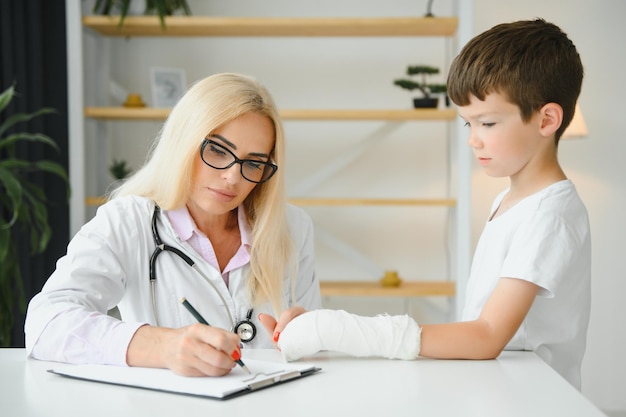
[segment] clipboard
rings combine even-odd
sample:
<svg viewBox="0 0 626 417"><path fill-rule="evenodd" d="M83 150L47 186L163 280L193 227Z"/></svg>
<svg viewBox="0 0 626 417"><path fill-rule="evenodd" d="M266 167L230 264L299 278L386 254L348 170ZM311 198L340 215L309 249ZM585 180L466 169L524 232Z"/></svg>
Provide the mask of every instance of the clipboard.
<svg viewBox="0 0 626 417"><path fill-rule="evenodd" d="M118 385L221 400L225 400L275 386L311 375L322 370L311 363L283 363L246 359L246 364L253 374L246 373L239 367L235 367L228 375L220 377L187 377L176 374L168 369L111 366L107 365L81 365L61 364L52 368L48 372L65 377L88 381Z"/></svg>

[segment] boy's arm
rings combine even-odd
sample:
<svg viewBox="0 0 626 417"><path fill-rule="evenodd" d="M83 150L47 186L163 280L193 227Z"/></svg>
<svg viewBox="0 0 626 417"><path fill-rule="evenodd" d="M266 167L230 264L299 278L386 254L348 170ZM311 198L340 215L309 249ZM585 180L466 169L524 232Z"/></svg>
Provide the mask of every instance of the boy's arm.
<svg viewBox="0 0 626 417"><path fill-rule="evenodd" d="M491 359L497 357L514 335L526 316L532 305L539 288L537 285L520 279L506 278L501 278L486 303L478 319L472 321L431 325L422 325L420 356L444 359Z"/></svg>
<svg viewBox="0 0 626 417"><path fill-rule="evenodd" d="M491 359L497 357L518 329L532 305L539 288L534 284L519 279L501 278L487 301L479 318L473 321L434 325L425 325L420 328L414 320L406 315L402 316L381 315L374 317L363 317L340 310L323 309L306 312L291 320L280 335L277 345L286 360L296 360L323 350L337 351L360 357L374 356L409 360L421 356L445 359Z"/></svg>

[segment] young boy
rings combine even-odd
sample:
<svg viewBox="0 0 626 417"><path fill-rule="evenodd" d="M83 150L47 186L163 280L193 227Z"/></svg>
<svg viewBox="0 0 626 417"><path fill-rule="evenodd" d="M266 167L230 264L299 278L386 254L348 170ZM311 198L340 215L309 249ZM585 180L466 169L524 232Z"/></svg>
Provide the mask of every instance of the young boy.
<svg viewBox="0 0 626 417"><path fill-rule="evenodd" d="M360 317L343 311L321 310L309 312L292 320L279 335L278 345L287 359L292 360L323 350L335 350L358 356L381 356L390 358L413 359L418 357L465 359L489 359L497 357L503 350L533 350L573 385L580 390L580 368L585 348L590 306L590 236L587 212L574 187L559 165L557 151L559 139L572 118L583 78L583 68L575 46L557 26L539 19L498 25L471 40L452 63L448 80L448 91L469 131L469 143L478 161L488 176L510 178L510 186L496 198L477 246L471 270L462 322L419 326L408 316Z"/></svg>

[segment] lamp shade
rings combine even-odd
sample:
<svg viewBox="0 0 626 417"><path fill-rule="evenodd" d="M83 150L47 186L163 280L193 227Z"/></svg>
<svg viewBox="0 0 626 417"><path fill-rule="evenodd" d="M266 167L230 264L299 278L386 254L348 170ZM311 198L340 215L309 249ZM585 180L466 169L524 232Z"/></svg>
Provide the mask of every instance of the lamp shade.
<svg viewBox="0 0 626 417"><path fill-rule="evenodd" d="M581 111L579 106L577 103L575 110L572 121L571 122L564 132L562 136L563 139L586 137L588 133L587 127Z"/></svg>

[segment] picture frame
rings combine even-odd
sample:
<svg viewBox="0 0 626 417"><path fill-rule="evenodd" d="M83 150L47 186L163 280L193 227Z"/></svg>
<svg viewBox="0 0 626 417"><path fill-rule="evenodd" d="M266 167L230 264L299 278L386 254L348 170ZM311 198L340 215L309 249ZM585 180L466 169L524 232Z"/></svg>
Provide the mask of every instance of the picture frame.
<svg viewBox="0 0 626 417"><path fill-rule="evenodd" d="M184 94L187 86L185 70L181 68L150 67L150 78L153 103L153 107L158 108L172 108Z"/></svg>

